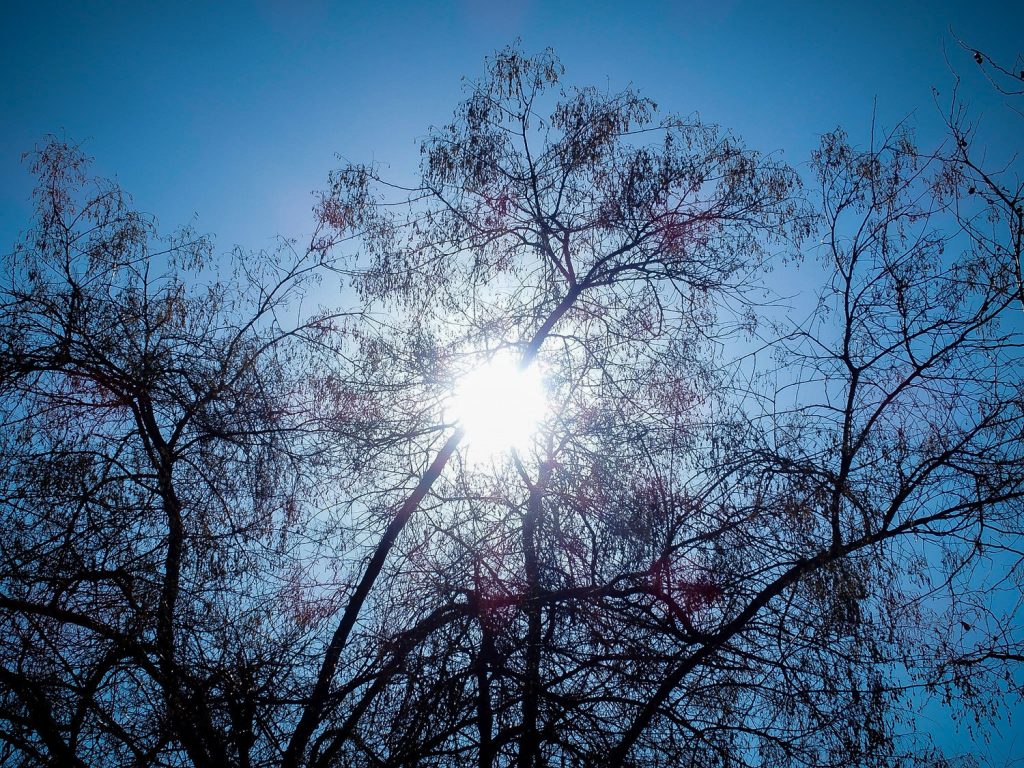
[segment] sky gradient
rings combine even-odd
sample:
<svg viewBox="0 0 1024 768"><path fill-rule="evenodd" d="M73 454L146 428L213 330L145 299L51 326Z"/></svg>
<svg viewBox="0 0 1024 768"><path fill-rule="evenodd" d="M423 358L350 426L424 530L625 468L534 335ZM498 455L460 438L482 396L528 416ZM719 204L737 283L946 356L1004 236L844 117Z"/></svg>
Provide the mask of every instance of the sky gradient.
<svg viewBox="0 0 1024 768"><path fill-rule="evenodd" d="M949 32L1012 61L1024 14L1009 3L901 3L898 12L875 3L837 10L827 3L689 2L661 3L561 2L460 0L444 3L290 3L274 0L252 3L51 3L5 3L0 31L0 240L7 246L25 224L31 181L19 158L49 132L82 142L100 174L115 175L143 209L157 215L165 228L195 220L199 230L217 235L220 246L266 247L277 234L294 235L310 228L311 191L322 185L337 153L352 161L377 161L403 176L416 167L416 141L432 125L446 122L460 94L461 76L479 77L485 56L519 37L528 53L552 45L565 64L569 82L620 87L631 83L665 109L723 124L763 151L782 150L789 163L802 164L820 134L842 123L854 137L867 134L874 108L883 127L910 116L927 139L938 135L938 111L930 88L939 87L941 106L953 80L946 58L972 81L979 78ZM995 115L986 127L996 144L1006 139ZM983 88L973 88L983 108L989 100Z"/></svg>
<svg viewBox="0 0 1024 768"><path fill-rule="evenodd" d="M460 78L480 76L484 57L518 38L528 53L552 46L564 63L569 83L637 87L666 111L699 115L736 131L751 147L778 153L800 168L822 133L842 124L856 142L866 142L873 119L883 129L908 119L926 145L938 141L956 70L963 75L962 91L983 121L979 134L993 158L1009 156L1020 137L952 34L1010 64L1024 46L1024 2L917 2L860 4L731 2L564 2L460 0L434 3L344 3L267 1L251 3L3 2L0 18L0 237L5 254L29 219L31 180L19 157L52 132L82 144L98 175L116 177L141 209L157 216L164 231L189 223L216 236L218 250L271 247L276 236L300 236L311 228L311 192L321 186L340 155L350 161L380 163L396 179L410 178L418 161L417 142L430 126L447 122L461 92ZM988 745L953 730L940 713L920 723L953 752L975 750L988 766L1011 765L1024 751L1007 726Z"/></svg>

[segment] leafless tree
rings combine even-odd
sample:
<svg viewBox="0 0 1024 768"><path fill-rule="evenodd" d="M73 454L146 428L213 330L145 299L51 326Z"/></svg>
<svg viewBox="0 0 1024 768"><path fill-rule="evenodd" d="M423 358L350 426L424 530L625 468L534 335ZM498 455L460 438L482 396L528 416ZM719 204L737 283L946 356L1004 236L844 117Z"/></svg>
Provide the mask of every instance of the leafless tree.
<svg viewBox="0 0 1024 768"><path fill-rule="evenodd" d="M984 125L962 93L961 76L955 75L954 89L945 118L951 141L944 192L955 201L959 222L970 234L977 248L985 250L991 259L1015 265L1020 301L1024 307L1024 277L1021 272L1024 255L1024 181L1017 153L1002 157L991 157L985 150ZM972 48L958 38L959 47L967 53L1003 102L1002 116L1016 123L1019 131L1024 113L1021 106L1024 95L1024 56L1019 55L1012 68L993 60L988 54Z"/></svg>
<svg viewBox="0 0 1024 768"><path fill-rule="evenodd" d="M323 313L291 325L296 303L316 271L329 266L315 248L297 256L288 242L275 254L240 255L217 269L208 241L187 231L160 240L150 219L133 210L116 185L87 178L88 164L78 148L55 138L27 157L38 179L35 225L6 263L2 313L3 482L0 610L3 614L1 735L4 764L147 764L248 765L264 730L275 730L274 704L292 676L290 659L306 640L299 622L279 622L274 605L303 547L289 533L305 523L312 501L329 496L324 484L343 475L342 440L325 438L323 418L334 418L338 433L359 429L321 384L339 369L328 349L340 318Z"/></svg>
<svg viewBox="0 0 1024 768"><path fill-rule="evenodd" d="M151 225L107 185L77 197L83 165L71 147L52 143L34 158L41 177L36 228L12 259L3 300L4 514L0 722L10 763L341 766L862 765L943 764L941 755L902 737L900 714L923 686L965 694L964 707L984 714L1013 685L997 652L966 664L973 641L1012 636L1014 606L994 597L1019 584L1022 473L1017 266L994 258L957 219L954 166L897 131L859 150L840 131L824 136L807 193L793 170L695 117L664 115L640 93L568 88L552 52L529 58L514 48L497 53L448 124L423 141L420 181L410 189L388 184L373 167L343 167L317 201L317 231L307 248L238 257L235 277L220 278L203 240L178 237L157 249ZM485 461L447 410L458 377L500 353L542 370L551 406L530 445ZM756 301L766 271L801 251L823 271L824 283L810 320L766 325L773 312ZM317 274L346 274L359 298L359 314L302 313L296 304ZM766 345L749 352L754 330Z"/></svg>
<svg viewBox="0 0 1024 768"><path fill-rule="evenodd" d="M320 208L324 220L361 237L366 253L354 285L390 319L375 347L388 350L386 380L416 382L403 396L420 406L441 403L456 373L500 348L547 369L558 414L534 450L485 480L467 466L452 466L461 433L439 434L409 474L418 484L378 503L390 523L337 630L285 759L297 760L329 709L346 703L329 692L364 597L383 572L393 588L380 590L369 616L390 616L412 605L431 629L446 609L449 624L434 631L459 634L421 658L414 679L394 669L404 684L396 715L384 685L370 686L356 708L359 717L381 718L364 734L352 716L340 730L322 732L313 742L313 761L356 752L372 762L408 763L427 759L464 761L473 741L481 764L510 760L526 766L546 760L552 728L589 708L598 723L626 704L617 693L550 713L551 675L544 648L563 621L561 603L649 585L658 543L637 544L642 552L606 563L594 559L601 548L618 548L608 528L613 511L571 499L600 475L645 459L644 431L654 430L658 442L678 440L678 403L700 399L699 383L711 375L703 358L721 302L740 299L769 242L799 225L793 172L696 118L659 117L652 102L631 91L560 90L561 67L550 53L531 59L512 49L495 56L486 79L473 85L453 124L435 132L423 145L422 185L406 191L383 184L373 169L352 167L337 172ZM614 682L599 671L605 655L623 652L610 641L584 664L563 671L566 691ZM411 542L392 573L383 565L400 532ZM437 574L433 591L407 571L414 557ZM405 444L377 470L384 476L409 455ZM607 747L614 730L590 734L589 747ZM596 759L585 741L571 747L577 760ZM608 490L607 503L631 489Z"/></svg>

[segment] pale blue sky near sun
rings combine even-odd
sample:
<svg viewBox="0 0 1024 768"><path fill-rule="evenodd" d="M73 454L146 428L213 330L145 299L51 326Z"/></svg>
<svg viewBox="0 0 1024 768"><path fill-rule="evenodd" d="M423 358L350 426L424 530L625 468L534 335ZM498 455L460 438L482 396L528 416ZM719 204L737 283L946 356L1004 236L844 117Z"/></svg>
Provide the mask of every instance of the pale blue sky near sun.
<svg viewBox="0 0 1024 768"><path fill-rule="evenodd" d="M952 34L1010 64L1024 48L1024 2L760 2L745 0L654 2L568 2L457 0L428 3L264 0L260 2L62 2L0 0L0 252L7 253L29 219L31 180L19 157L51 132L82 143L100 175L114 176L167 230L188 223L216 236L218 250L271 247L277 235L300 236L311 228L312 191L322 186L338 155L390 167L393 178L409 178L418 163L417 139L449 118L461 92L460 77L481 75L484 57L519 37L527 53L552 46L563 61L569 83L637 87L667 111L700 115L730 128L758 150L783 152L782 158L801 168L821 134L842 124L855 141L866 142L873 115L882 129L908 118L926 144L939 139L955 70L963 75L962 91L983 121L979 135L992 157L1007 157L1020 143L1020 121L1010 120ZM1024 753L1006 726L990 747L977 746L941 719L918 726L935 732L951 752L984 749L989 764L1001 766Z"/></svg>

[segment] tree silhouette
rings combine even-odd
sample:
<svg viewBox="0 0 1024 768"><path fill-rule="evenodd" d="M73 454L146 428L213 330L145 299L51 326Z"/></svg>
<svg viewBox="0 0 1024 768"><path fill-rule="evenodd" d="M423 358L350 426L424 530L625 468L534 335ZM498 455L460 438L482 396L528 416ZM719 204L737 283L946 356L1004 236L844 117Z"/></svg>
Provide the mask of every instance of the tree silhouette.
<svg viewBox="0 0 1024 768"><path fill-rule="evenodd" d="M981 628L1012 633L1012 611L992 596L1019 582L1022 414L1018 331L1007 321L1019 295L1015 270L948 225L961 178L899 131L860 151L839 130L823 138L807 193L795 171L695 117L664 116L641 94L568 87L552 52L529 58L514 48L497 53L448 124L423 141L420 180L412 189L391 185L371 166L342 167L316 202L317 228L309 244L215 261L205 240L183 233L164 241L112 184L87 182L81 153L55 140L31 156L39 181L35 227L12 256L2 300L3 494L0 715L5 764L381 766L844 765L942 764L926 746L901 738L900 714L916 686L943 687L983 714L1013 681L991 676L1010 655L963 663ZM542 373L550 404L529 445L490 456L451 418L450 399L465 373L507 356ZM803 250L827 275L810 320L798 324L758 301L768 270ZM348 279L359 310L307 312L323 275Z"/></svg>
<svg viewBox="0 0 1024 768"><path fill-rule="evenodd" d="M1015 268L1020 299L1024 307L1024 191L1024 187L1017 155L995 161L977 148L980 119L973 118L969 104L960 96L960 77L956 76L955 86L945 119L953 149L949 153L944 186L956 209L958 222L969 233L975 247L986 251L990 259L1012 264ZM993 90L1001 96L1007 108L1004 112L1024 119L1020 101L1024 93L1024 55L1019 54L1012 69L994 60L988 55L970 47L958 39L961 48L969 52Z"/></svg>

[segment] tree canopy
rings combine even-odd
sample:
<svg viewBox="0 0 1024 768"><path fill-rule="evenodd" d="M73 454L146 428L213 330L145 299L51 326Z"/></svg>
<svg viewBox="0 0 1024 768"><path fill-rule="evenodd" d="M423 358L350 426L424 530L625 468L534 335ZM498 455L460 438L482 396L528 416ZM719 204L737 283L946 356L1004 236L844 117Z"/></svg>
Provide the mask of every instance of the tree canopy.
<svg viewBox="0 0 1024 768"><path fill-rule="evenodd" d="M789 766L946 765L941 754L909 731L923 691L957 700L965 717L992 714L1004 696L1019 693L1024 397L1021 380L1020 195L974 153L965 111L951 113L950 144L925 152L902 127L859 145L840 129L825 135L804 174L698 117L665 113L639 92L570 87L552 51L532 57L510 47L491 58L448 124L428 133L415 186L393 185L372 165L338 168L316 200L314 235L261 252L216 256L211 241L187 230L164 237L113 182L93 179L78 147L53 138L27 157L38 180L32 228L9 256L0 298L0 469L0 765L201 766ZM462 380L497 360L538 375L548 401L526 444L493 453L458 421L451 401ZM805 318L765 294L802 261L801 273L821 277ZM324 306L341 279L352 302L338 311ZM509 409L515 388L495 387L493 410Z"/></svg>

